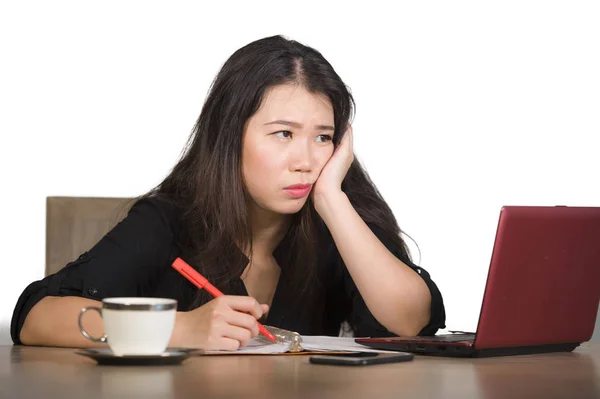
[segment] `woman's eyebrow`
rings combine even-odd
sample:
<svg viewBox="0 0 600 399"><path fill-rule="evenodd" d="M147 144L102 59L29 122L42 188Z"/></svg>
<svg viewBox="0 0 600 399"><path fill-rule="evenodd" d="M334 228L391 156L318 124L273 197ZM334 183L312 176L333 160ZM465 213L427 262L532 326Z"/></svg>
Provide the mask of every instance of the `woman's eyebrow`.
<svg viewBox="0 0 600 399"><path fill-rule="evenodd" d="M304 126L303 125L297 122L282 120L276 120L264 124L264 125L268 125L277 124L289 126L297 128L301 128ZM315 125L315 129L318 130L330 130L334 131L335 130L333 126L327 125Z"/></svg>

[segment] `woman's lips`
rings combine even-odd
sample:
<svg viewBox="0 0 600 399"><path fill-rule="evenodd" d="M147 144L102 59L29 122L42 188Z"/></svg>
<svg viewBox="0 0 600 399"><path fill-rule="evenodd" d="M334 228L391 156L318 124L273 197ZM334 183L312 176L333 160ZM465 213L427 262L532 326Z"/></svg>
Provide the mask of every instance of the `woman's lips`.
<svg viewBox="0 0 600 399"><path fill-rule="evenodd" d="M312 185L308 184L299 184L295 185L289 186L283 189L290 196L294 198L301 198L307 195L310 191L312 187Z"/></svg>

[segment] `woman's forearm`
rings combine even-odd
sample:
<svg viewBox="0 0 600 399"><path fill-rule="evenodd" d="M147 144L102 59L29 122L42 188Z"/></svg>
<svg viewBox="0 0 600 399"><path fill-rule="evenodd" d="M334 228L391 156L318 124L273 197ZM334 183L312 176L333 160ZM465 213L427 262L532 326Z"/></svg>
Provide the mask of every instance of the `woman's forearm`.
<svg viewBox="0 0 600 399"><path fill-rule="evenodd" d="M380 323L393 333L406 336L416 335L429 322L430 314L431 297L428 287L419 275L390 252L370 229L358 214L344 193L339 196L315 199L315 206L330 231L341 256L353 280L371 312Z"/></svg>
<svg viewBox="0 0 600 399"><path fill-rule="evenodd" d="M66 297L44 297L30 310L21 329L20 336L21 342L26 345L69 347L82 347L103 346L106 344L96 344L84 337L81 333L78 326L78 316L82 308L91 306L102 307L101 302L81 297L68 296ZM87 312L82 319L83 326L93 336L100 337L103 333L103 325L101 317L95 312Z"/></svg>

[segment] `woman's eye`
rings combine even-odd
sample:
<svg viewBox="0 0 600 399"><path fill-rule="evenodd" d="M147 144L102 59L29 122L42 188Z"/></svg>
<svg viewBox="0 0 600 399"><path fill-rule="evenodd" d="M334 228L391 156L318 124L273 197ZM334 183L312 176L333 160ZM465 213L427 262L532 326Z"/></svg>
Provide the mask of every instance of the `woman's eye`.
<svg viewBox="0 0 600 399"><path fill-rule="evenodd" d="M320 142L325 142L332 141L332 136L330 135L319 135L318 138Z"/></svg>
<svg viewBox="0 0 600 399"><path fill-rule="evenodd" d="M292 134L290 131L281 131L276 133L275 133L278 137L283 138L290 138Z"/></svg>

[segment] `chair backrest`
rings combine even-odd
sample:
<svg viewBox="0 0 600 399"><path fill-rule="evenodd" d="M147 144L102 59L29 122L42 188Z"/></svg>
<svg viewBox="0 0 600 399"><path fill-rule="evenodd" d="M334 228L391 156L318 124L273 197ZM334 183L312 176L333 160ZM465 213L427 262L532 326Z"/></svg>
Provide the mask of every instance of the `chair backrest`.
<svg viewBox="0 0 600 399"><path fill-rule="evenodd" d="M84 252L90 249L107 233L126 216L129 209L133 204L133 198L72 197L47 197L46 206L46 265L45 274L48 275L57 272Z"/></svg>

